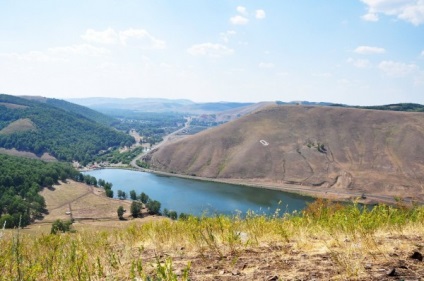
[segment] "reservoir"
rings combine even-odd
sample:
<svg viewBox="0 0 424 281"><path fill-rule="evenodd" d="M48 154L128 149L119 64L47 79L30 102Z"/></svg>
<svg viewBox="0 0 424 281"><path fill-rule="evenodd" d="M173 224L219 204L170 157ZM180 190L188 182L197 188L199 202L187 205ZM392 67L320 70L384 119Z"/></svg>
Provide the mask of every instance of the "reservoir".
<svg viewBox="0 0 424 281"><path fill-rule="evenodd" d="M143 172L118 169L102 169L86 172L85 173L113 184L114 195L116 198L117 190L125 191L128 197L131 190L135 190L138 196L144 191L152 200L161 201L161 212L165 209L176 211L199 216L204 215L224 214L233 215L239 212L244 215L248 210L261 214L273 214L277 209L281 209L280 213L298 211L304 209L307 203L312 202L314 198L279 191L243 186L172 177Z"/></svg>

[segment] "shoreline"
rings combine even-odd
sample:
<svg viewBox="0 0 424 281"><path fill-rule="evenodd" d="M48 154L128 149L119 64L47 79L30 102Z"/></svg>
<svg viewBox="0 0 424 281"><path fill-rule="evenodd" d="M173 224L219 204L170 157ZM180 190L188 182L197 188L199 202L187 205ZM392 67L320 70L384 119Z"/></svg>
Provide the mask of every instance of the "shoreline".
<svg viewBox="0 0 424 281"><path fill-rule="evenodd" d="M230 184L242 186L247 186L262 189L275 190L315 198L321 198L344 202L356 202L369 205L380 203L391 204L391 205L399 203L393 196L382 195L378 194L371 194L365 193L366 197L365 199L361 198L364 192L356 191L351 192L344 190L343 191L326 189L317 189L313 187L283 183L259 182L254 180L238 179L217 179L194 176L172 173L160 171L141 168L142 167L137 168L130 166L123 166L119 167L115 166L116 167L102 167L98 169L119 169L150 173L162 176L173 177L208 182L212 182ZM410 198L403 198L401 203L418 204L422 205L424 202ZM86 169L85 172L96 169Z"/></svg>

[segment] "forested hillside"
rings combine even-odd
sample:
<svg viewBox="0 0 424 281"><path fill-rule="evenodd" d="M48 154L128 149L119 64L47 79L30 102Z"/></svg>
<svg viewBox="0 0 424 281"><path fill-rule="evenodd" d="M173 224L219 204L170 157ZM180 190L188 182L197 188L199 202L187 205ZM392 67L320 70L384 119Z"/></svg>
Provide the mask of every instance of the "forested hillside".
<svg viewBox="0 0 424 281"><path fill-rule="evenodd" d="M86 107L68 102L64 100L57 99L47 98L46 103L54 106L55 107L62 109L68 112L72 112L80 115L88 119L90 119L97 122L107 126L112 126L118 123L119 123L119 121L112 117L108 116L96 111Z"/></svg>
<svg viewBox="0 0 424 281"><path fill-rule="evenodd" d="M58 182L59 179L63 181L67 179L79 179L80 173L73 169L70 164L56 162L54 163L49 163L38 160L9 156L0 154L0 225L2 228L5 222L7 228L15 227L19 225L26 226L33 220L40 217L45 211L45 202L43 197L37 194L43 186L49 187Z"/></svg>
<svg viewBox="0 0 424 281"><path fill-rule="evenodd" d="M40 155L46 152L60 160L69 161L75 160L85 163L89 161L101 150L106 150L111 147L115 147L132 144L135 140L130 136L125 134L114 129L101 124L73 112L67 112L48 104L7 95L0 95L0 147L8 149L14 148L21 151L28 151Z"/></svg>

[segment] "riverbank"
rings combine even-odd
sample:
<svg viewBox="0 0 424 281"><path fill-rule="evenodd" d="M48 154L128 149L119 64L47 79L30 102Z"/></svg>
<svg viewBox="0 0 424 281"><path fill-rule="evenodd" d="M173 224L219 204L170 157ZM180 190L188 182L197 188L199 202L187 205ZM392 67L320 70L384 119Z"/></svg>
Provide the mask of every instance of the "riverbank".
<svg viewBox="0 0 424 281"><path fill-rule="evenodd" d="M170 177L174 177L199 181L247 186L256 188L280 191L316 198L322 198L334 201L341 201L345 202L354 201L363 204L367 204L371 205L379 203L392 204L397 204L400 200L402 203L413 204L424 204L424 198L413 198L409 197L405 198L401 196L380 194L366 193L362 191L352 190L338 190L314 186L307 186L295 184L280 183L260 180L260 179L253 180L247 179L217 179L186 175L166 172L142 168L140 167L121 166L119 167L103 167L106 169L120 169L151 173L162 176Z"/></svg>

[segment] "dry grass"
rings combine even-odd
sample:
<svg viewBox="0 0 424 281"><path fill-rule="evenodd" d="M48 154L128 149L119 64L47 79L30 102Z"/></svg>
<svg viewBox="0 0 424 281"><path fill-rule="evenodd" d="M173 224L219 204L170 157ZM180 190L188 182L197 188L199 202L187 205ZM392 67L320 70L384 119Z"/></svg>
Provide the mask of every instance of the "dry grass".
<svg viewBox="0 0 424 281"><path fill-rule="evenodd" d="M10 103L0 102L0 106L4 106L10 109L25 109L29 107L27 106L15 104Z"/></svg>
<svg viewBox="0 0 424 281"><path fill-rule="evenodd" d="M19 276L24 280L251 280L324 280L419 280L424 274L424 262L411 258L413 251L424 252L424 207L415 208L379 206L370 211L318 201L301 214L267 217L250 214L245 218L220 216L211 218L195 218L179 221L162 220L147 222L136 220L120 229L110 229L82 228L75 233L58 235L18 235L16 231L7 233L0 241L0 280L9 280ZM388 274L394 270L393 277Z"/></svg>
<svg viewBox="0 0 424 281"><path fill-rule="evenodd" d="M2 134L6 135L15 133L19 132L34 131L36 130L36 126L30 119L26 118L22 119L20 119L15 121L11 123L7 126L1 130L0 129L0 134Z"/></svg>
<svg viewBox="0 0 424 281"><path fill-rule="evenodd" d="M45 188L41 193L46 201L47 208L49 212L43 219L31 225L23 231L30 233L49 233L52 222L58 219L65 220L70 219L70 215L66 214L71 206L72 216L75 221L73 225L76 230L88 230L86 229L99 230L116 229L123 228L133 222L129 212L131 203L129 200L119 200L106 197L103 189L94 187L81 183L73 181L66 181L68 182L55 185L53 189L49 189ZM117 208L122 205L127 211L124 216L124 221L119 220L117 214ZM142 219L143 222L146 222L159 219L158 217L150 216ZM146 210L144 210L144 214L147 215Z"/></svg>

